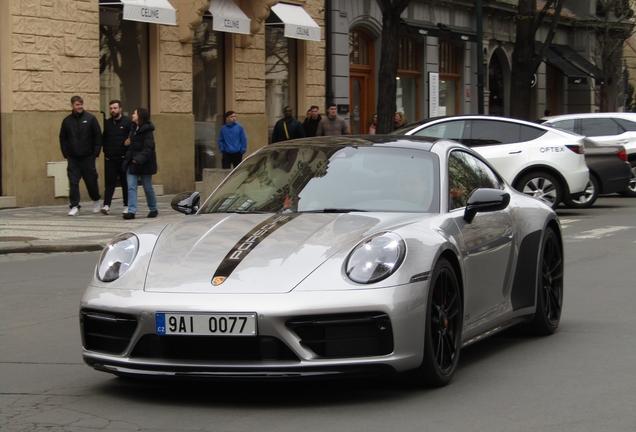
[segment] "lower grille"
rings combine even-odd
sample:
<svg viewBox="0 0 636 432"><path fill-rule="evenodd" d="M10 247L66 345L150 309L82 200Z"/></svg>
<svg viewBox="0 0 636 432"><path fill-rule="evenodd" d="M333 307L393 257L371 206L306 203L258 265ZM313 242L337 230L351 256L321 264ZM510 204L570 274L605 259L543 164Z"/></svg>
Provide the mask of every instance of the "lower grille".
<svg viewBox="0 0 636 432"><path fill-rule="evenodd" d="M278 339L273 337L238 337L226 336L222 337L208 336L173 336L145 335L137 343L130 357L171 359L178 360L233 361L249 361L280 360L299 361L298 357L282 342Z"/></svg>
<svg viewBox="0 0 636 432"><path fill-rule="evenodd" d="M349 314L310 316L293 318L286 323L300 338L303 345L311 350L318 356L328 358L348 358L387 355L393 352L393 337L390 319L385 313L366 313L364 314Z"/></svg>
<svg viewBox="0 0 636 432"><path fill-rule="evenodd" d="M102 352L112 354L119 354L123 353L129 344L134 333L137 327L137 320L132 316L121 314L116 314L85 310L80 312L80 324L82 336L82 342L85 349L98 352Z"/></svg>

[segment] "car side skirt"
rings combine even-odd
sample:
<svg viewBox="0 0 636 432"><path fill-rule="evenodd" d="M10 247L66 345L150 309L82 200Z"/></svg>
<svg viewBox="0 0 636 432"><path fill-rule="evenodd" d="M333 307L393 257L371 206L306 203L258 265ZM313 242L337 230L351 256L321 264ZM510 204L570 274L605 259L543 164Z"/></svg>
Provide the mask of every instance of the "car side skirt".
<svg viewBox="0 0 636 432"><path fill-rule="evenodd" d="M538 253L542 232L539 230L527 234L521 242L520 247L511 294L511 301L513 310L531 307L535 305L536 290L538 273L537 274L538 257Z"/></svg>

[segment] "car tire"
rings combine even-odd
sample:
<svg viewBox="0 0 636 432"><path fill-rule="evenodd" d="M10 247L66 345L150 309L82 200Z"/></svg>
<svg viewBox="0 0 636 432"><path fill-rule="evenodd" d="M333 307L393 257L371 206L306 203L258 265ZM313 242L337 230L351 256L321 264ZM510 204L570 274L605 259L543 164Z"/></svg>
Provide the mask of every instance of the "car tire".
<svg viewBox="0 0 636 432"><path fill-rule="evenodd" d="M631 161L631 169L630 182L628 188L625 190L620 192L620 194L625 196L632 197L636 197L636 161Z"/></svg>
<svg viewBox="0 0 636 432"><path fill-rule="evenodd" d="M549 335L554 333L558 327L560 319L563 303L563 286L564 266L561 245L555 232L552 228L546 228L541 245L537 285L536 302L536 311L529 325L531 332L536 335Z"/></svg>
<svg viewBox="0 0 636 432"><path fill-rule="evenodd" d="M429 387L439 387L447 385L452 379L458 363L461 344L461 338L463 322L463 310L459 284L453 268L447 259L441 258L436 265L431 279L428 297L426 317L423 359L418 371L418 381Z"/></svg>
<svg viewBox="0 0 636 432"><path fill-rule="evenodd" d="M529 196L543 201L554 209L558 206L562 198L562 188L558 181L550 174L538 171L534 172L528 173L515 183L515 189Z"/></svg>
<svg viewBox="0 0 636 432"><path fill-rule="evenodd" d="M597 199L600 191L600 185L598 181L594 175L590 174L590 177L586 186L584 193L581 197L577 199L573 199L570 197L565 198L564 201L565 205L570 208L588 208L592 206Z"/></svg>

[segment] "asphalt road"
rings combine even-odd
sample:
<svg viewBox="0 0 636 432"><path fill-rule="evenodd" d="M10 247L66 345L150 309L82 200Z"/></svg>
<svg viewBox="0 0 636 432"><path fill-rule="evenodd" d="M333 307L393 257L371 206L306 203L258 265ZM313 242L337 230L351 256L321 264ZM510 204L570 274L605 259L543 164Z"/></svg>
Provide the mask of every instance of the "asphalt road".
<svg viewBox="0 0 636 432"><path fill-rule="evenodd" d="M510 331L464 349L457 374L449 387L433 390L415 388L407 381L357 380L292 383L205 383L126 380L92 370L82 362L77 305L98 258L98 252L42 255L7 255L0 257L0 426L3 431L282 431L539 431L636 431L636 319L633 309L636 305L636 199L604 196L591 210L559 210L564 229L566 268L565 304L560 329L555 335L543 338L528 337L517 331Z"/></svg>

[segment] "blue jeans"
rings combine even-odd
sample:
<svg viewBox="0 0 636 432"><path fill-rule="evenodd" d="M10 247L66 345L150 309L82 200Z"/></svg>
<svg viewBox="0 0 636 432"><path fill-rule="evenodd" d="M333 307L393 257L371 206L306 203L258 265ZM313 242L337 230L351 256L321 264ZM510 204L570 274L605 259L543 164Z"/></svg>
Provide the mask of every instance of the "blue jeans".
<svg viewBox="0 0 636 432"><path fill-rule="evenodd" d="M137 202L138 204L137 193L138 179L140 177L146 198L147 203L150 211L158 211L157 200L152 183L152 175L140 175L130 174L130 169L127 169L126 176L128 187L128 213L137 213Z"/></svg>

